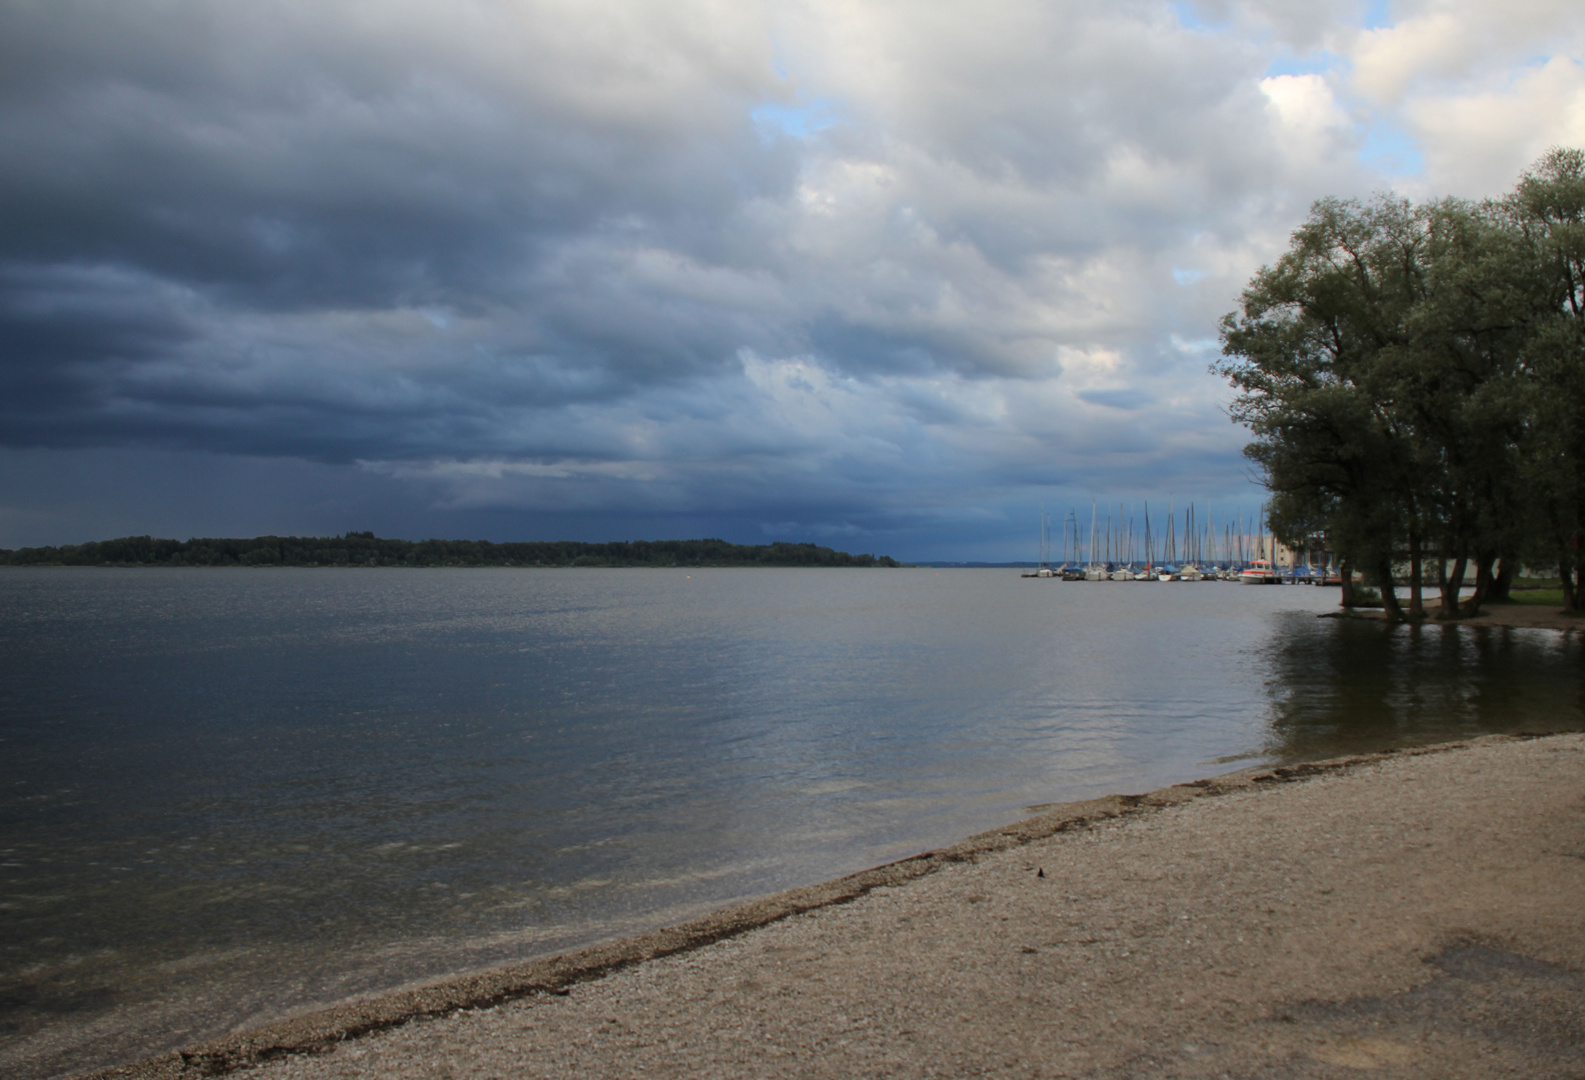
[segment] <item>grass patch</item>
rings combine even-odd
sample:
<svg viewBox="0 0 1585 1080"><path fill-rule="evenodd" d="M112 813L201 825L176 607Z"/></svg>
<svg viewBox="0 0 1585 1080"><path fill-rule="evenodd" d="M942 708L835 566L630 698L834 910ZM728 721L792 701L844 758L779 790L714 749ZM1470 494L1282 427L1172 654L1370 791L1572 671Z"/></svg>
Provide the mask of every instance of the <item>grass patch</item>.
<svg viewBox="0 0 1585 1080"><path fill-rule="evenodd" d="M1560 587L1556 589L1539 589L1515 590L1510 594L1509 603L1513 604L1562 607L1564 600L1563 591Z"/></svg>

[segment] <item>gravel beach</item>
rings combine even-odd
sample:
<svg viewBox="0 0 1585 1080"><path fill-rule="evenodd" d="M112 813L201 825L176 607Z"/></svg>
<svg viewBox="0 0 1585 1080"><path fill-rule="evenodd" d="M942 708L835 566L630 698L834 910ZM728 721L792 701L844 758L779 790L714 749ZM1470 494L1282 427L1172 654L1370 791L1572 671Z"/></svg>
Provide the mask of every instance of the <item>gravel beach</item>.
<svg viewBox="0 0 1585 1080"><path fill-rule="evenodd" d="M1585 1077L1585 734L1492 739L1342 762L1244 774L1138 796L1065 806L942 852L726 912L680 931L317 1016L99 1075L125 1077L194 1076L241 1066L268 1080L386 1077L946 1077L1398 1077Z"/></svg>

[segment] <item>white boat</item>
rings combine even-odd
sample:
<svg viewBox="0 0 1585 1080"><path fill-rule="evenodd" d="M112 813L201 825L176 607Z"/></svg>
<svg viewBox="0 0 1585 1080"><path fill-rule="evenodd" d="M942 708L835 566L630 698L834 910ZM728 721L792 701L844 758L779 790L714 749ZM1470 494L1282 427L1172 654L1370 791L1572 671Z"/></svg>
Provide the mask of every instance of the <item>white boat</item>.
<svg viewBox="0 0 1585 1080"><path fill-rule="evenodd" d="M1120 568L1112 572L1111 577L1111 581L1130 581L1134 579L1134 575L1128 568Z"/></svg>
<svg viewBox="0 0 1585 1080"><path fill-rule="evenodd" d="M1205 575L1194 565L1190 565L1181 569L1179 573L1179 580L1186 581L1202 581Z"/></svg>
<svg viewBox="0 0 1585 1080"><path fill-rule="evenodd" d="M1274 584L1279 582L1279 577L1270 560L1266 559L1255 559L1241 571L1239 580L1245 584Z"/></svg>

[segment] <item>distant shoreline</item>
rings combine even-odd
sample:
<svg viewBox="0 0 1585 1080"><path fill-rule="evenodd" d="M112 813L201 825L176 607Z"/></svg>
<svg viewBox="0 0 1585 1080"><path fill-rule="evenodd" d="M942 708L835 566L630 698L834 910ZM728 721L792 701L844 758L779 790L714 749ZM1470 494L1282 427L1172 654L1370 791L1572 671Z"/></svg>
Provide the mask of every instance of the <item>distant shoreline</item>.
<svg viewBox="0 0 1585 1080"><path fill-rule="evenodd" d="M332 537L193 538L186 541L139 536L71 545L0 550L0 566L51 567L243 567L362 568L535 567L668 568L819 567L897 568L903 565L889 556L847 553L809 543L733 544L717 539L609 542L549 541L502 542L432 539L421 541L377 538L371 531Z"/></svg>

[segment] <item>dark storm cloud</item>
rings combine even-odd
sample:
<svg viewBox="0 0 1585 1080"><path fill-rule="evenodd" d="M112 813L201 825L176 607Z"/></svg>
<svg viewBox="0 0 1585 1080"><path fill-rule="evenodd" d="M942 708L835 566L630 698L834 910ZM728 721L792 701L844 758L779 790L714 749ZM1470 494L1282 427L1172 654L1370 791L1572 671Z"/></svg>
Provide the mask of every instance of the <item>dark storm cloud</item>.
<svg viewBox="0 0 1585 1080"><path fill-rule="evenodd" d="M1340 74L1265 77L1276 53L1353 47L1381 73L1408 45L1348 28L1349 5L1084 3L735 2L301 0L0 0L0 447L33 470L58 453L66 476L89 455L195 455L191 468L161 467L171 483L224 491L222 459L237 459L235 475L332 509L366 486L368 514L385 521L555 521L716 522L766 535L896 536L990 521L1046 488L1247 487L1238 436L1218 408L1226 390L1205 374L1216 320L1317 195L1366 190L1377 181L1357 161L1361 135ZM37 484L0 488L0 533L35 517ZM439 518L396 509L405 497Z"/></svg>
<svg viewBox="0 0 1585 1080"><path fill-rule="evenodd" d="M427 303L471 308L513 298L523 269L557 241L624 218L665 226L672 241L714 237L745 195L786 188L789 163L763 144L731 106L752 87L642 85L651 72L556 63L555 50L524 37L515 64L486 50L465 51L464 29L392 4L387 19L364 5L67 3L6 5L1 63L6 69L0 204L8 255L19 260L123 263L211 290L237 304L291 309ZM525 29L484 6L464 5L454 11L478 33L520 33ZM628 76L609 101L563 89Z"/></svg>
<svg viewBox="0 0 1585 1080"><path fill-rule="evenodd" d="M697 71L677 70L663 27L616 7L605 31L569 14L462 4L443 12L404 5L65 4L5 4L0 87L0 231L5 237L0 343L10 389L2 436L14 444L71 445L128 439L225 451L303 455L329 460L523 448L509 411L631 395L637 385L716 370L740 348L769 340L731 301L664 287L634 288L635 262L687 262L697 252L728 267L755 228L734 222L746 203L786 192L795 172L790 150L762 141L745 114L767 79L695 40Z"/></svg>

